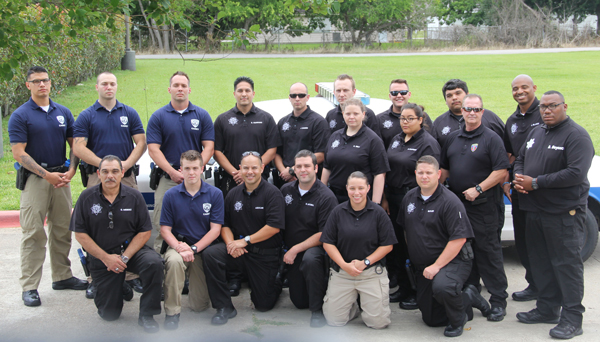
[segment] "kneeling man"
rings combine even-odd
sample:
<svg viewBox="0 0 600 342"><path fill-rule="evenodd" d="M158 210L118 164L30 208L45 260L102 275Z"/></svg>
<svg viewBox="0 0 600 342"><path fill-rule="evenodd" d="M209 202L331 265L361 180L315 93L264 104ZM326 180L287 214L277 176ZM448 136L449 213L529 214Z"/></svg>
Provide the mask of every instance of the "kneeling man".
<svg viewBox="0 0 600 342"><path fill-rule="evenodd" d="M139 325L147 332L158 332L158 324L152 316L161 313L161 291L163 280L163 263L159 255L151 248L145 245L151 235L152 225L143 195L138 191L120 183L124 175L121 159L113 155L107 155L101 161L97 170L101 183L82 191L71 217L70 230L74 231L77 240L87 252L87 266L97 286L97 291L94 301L100 316L107 321L119 319L123 305L123 284L125 280L125 270L139 274L144 288L140 301Z"/></svg>
<svg viewBox="0 0 600 342"><path fill-rule="evenodd" d="M182 183L168 190L164 195L160 222L165 262L165 329L170 330L177 329L181 310L182 290L184 286L186 269L189 272L189 297L191 310L202 311L209 307L209 294L203 261L204 251L220 236L224 215L224 203L222 191L201 180L204 165L200 152L192 150L182 153L180 161L181 172L184 179Z"/></svg>
<svg viewBox="0 0 600 342"><path fill-rule="evenodd" d="M425 323L430 326L446 326L444 336L455 337L461 335L467 320L472 318L472 306L484 311L489 310L489 305L472 284L467 286L465 290L461 290L471 271L473 254L468 239L475 237L463 205L457 196L445 187L438 184L441 173L437 160L431 156L423 156L417 161L416 172L417 187L408 192L402 202L397 223L405 229L409 254L416 271L417 303Z"/></svg>

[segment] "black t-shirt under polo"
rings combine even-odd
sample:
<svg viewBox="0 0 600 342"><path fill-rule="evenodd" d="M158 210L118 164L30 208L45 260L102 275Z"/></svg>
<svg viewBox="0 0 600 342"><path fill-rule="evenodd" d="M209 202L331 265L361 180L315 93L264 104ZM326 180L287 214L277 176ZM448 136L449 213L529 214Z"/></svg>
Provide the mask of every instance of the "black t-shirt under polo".
<svg viewBox="0 0 600 342"><path fill-rule="evenodd" d="M345 129L347 126L343 117L343 113L341 109L341 105L337 105L336 107L328 112L326 116L326 121L329 126L330 132L333 133L340 129ZM366 107L365 115L364 124L370 128L380 137L381 137L377 118L373 111L370 108Z"/></svg>
<svg viewBox="0 0 600 342"><path fill-rule="evenodd" d="M382 140L369 128L363 124L357 133L352 136L347 136L346 133L347 128L341 129L333 133L329 140L325 155L323 167L331 171L329 179L329 186L338 190L345 189L347 179L352 172L357 171L363 172L367 177L371 186L375 175L385 173L390 170L386 152L384 148Z"/></svg>
<svg viewBox="0 0 600 342"><path fill-rule="evenodd" d="M314 153L321 152L325 152L326 146L331 133L324 118L319 114L313 111L308 107L299 117L295 117L293 112L280 119L277 125L282 144L278 147L277 152L282 158L284 166L288 167L294 165L294 158L297 152L304 149L308 150Z"/></svg>
<svg viewBox="0 0 600 342"><path fill-rule="evenodd" d="M397 223L404 228L406 235L408 250L412 263L420 265L432 265L442 253L449 241L465 238L469 239L474 237L473 231L464 206L458 197L444 186L438 184L437 189L426 201L422 198L420 186L408 192L403 199L397 219Z"/></svg>
<svg viewBox="0 0 600 342"><path fill-rule="evenodd" d="M261 179L259 186L248 195L245 184L238 185L229 192L225 200L225 217L223 227L229 227L234 235L234 239L239 239L245 236L254 234L268 224L272 228L285 229L284 202L282 194L276 187L265 180ZM282 238L279 232L267 240L251 244L259 248L278 248L282 246Z"/></svg>
<svg viewBox="0 0 600 342"><path fill-rule="evenodd" d="M87 233L96 244L105 251L113 251L118 248L126 241L130 242L133 237L139 233L152 230L152 225L145 201L140 192L125 185L121 184L119 193L111 205L102 193L101 183L83 191L76 204L70 222L70 230L76 232ZM109 215L111 211L113 216L113 229L109 229Z"/></svg>
<svg viewBox="0 0 600 342"><path fill-rule="evenodd" d="M392 245L397 243L397 241L391 220L385 211L380 206L369 200L367 200L366 208L358 212L353 210L349 201L344 202L335 207L328 219L320 240L321 242L335 245L346 263L354 260L363 260L375 251L378 247Z"/></svg>
<svg viewBox="0 0 600 342"><path fill-rule="evenodd" d="M451 133L464 127L464 119L462 115L456 115L448 111L437 117L433 124L433 128L431 131L432 135L437 139L443 149ZM496 133L499 137L503 138L504 134L504 128L505 126L502 120L493 112L485 108L482 117L482 122L483 126L487 127Z"/></svg>
<svg viewBox="0 0 600 342"><path fill-rule="evenodd" d="M397 135L403 132L399 117L400 117L400 114L393 111L393 105L389 109L377 115L378 123L380 131L380 135L384 143L384 146L387 150L390 145L393 138ZM423 127L422 128L429 132L433 128L433 123L428 115L424 115Z"/></svg>
<svg viewBox="0 0 600 342"><path fill-rule="evenodd" d="M285 202L285 222L286 228L283 232L284 241L286 246L290 248L297 244L302 242L318 232L322 232L331 211L338 205L338 201L332 191L319 180L317 178L310 190L301 196L298 187L299 182L297 181L285 184L281 189Z"/></svg>
<svg viewBox="0 0 600 342"><path fill-rule="evenodd" d="M517 157L521 148L525 142L527 137L533 128L542 124L543 122L539 109L539 101L536 97L534 101L525 114L522 114L518 105L515 112L507 119L504 134L504 142L506 151Z"/></svg>
<svg viewBox="0 0 600 342"><path fill-rule="evenodd" d="M402 188L406 187L413 188L417 186L415 172L417 159L425 155L431 155L439 161L441 152L439 145L436 139L423 129L421 129L411 137L409 141L405 142L406 134L402 132L394 137L387 150L387 153L390 166L390 170L386 175L386 185L396 188Z"/></svg>
<svg viewBox="0 0 600 342"><path fill-rule="evenodd" d="M448 181L451 190L458 195L467 189L476 186L486 179L494 171L509 168L509 163L502 139L493 131L483 125L481 125L473 131L467 132L464 127L458 131L453 132L449 137L446 145L442 147L442 151L440 163L440 167L449 171L450 175Z"/></svg>

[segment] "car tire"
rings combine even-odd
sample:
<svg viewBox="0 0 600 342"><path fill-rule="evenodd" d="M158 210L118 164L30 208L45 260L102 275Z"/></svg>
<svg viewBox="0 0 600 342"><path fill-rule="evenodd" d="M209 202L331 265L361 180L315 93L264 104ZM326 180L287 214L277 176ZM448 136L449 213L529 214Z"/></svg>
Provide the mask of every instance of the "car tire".
<svg viewBox="0 0 600 342"><path fill-rule="evenodd" d="M586 212L586 219L584 233L584 243L581 252L581 257L584 262L592 255L595 250L598 240L599 233L598 228L598 223L595 216L589 208Z"/></svg>

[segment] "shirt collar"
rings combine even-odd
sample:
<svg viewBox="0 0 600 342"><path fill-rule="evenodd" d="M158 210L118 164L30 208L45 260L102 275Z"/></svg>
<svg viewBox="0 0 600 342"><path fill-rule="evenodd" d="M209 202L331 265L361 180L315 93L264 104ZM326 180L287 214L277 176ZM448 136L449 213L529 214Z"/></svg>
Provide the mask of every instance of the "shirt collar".
<svg viewBox="0 0 600 342"><path fill-rule="evenodd" d="M302 112L300 116L299 117L295 117L293 113L292 111L292 117L295 118L304 120L308 118L312 113L312 111L309 106L307 106L306 110Z"/></svg>
<svg viewBox="0 0 600 342"><path fill-rule="evenodd" d="M106 108L101 105L97 99L93 106L93 109L97 111L100 109L102 109L106 110ZM115 105L111 111L112 113L112 111L123 107L123 104L121 103L117 100Z"/></svg>
<svg viewBox="0 0 600 342"><path fill-rule="evenodd" d="M366 207L359 211L356 211L351 207L350 199L344 203L346 203L346 205L341 208L347 211L351 214L356 217L358 217L362 216L365 212L369 211L373 211L377 205L369 199L367 199Z"/></svg>
<svg viewBox="0 0 600 342"><path fill-rule="evenodd" d="M233 107L234 113L240 115L244 115L249 116L247 115L255 114L257 113L257 109L253 102L252 105L252 106L248 113L244 114L238 109L237 105L236 105Z"/></svg>
<svg viewBox="0 0 600 342"><path fill-rule="evenodd" d="M401 114L399 113L394 112L393 109L393 105L388 109L388 113L389 115L394 117L398 119L399 118Z"/></svg>
<svg viewBox="0 0 600 342"><path fill-rule="evenodd" d="M262 179L261 179L259 184L257 188L253 190L249 195L246 188L244 184L242 184L243 188L243 193L247 196L256 196L260 193L261 189L265 187L264 183L267 182L264 178Z"/></svg>
<svg viewBox="0 0 600 342"><path fill-rule="evenodd" d="M126 193L123 193L122 188L123 190L123 186L122 183L119 187L119 191L115 199L112 203L113 204L117 202L117 200L122 198L126 196ZM106 198L102 192L102 183L100 183L97 187L96 191L100 197L100 198L104 200L110 204L110 203Z"/></svg>
<svg viewBox="0 0 600 342"><path fill-rule="evenodd" d="M418 132L414 134L408 142L406 142L407 144L417 140L421 138L424 134L425 131L422 127ZM404 141L406 134L402 131L403 132L399 133L400 136L402 141Z"/></svg>
<svg viewBox="0 0 600 342"><path fill-rule="evenodd" d="M346 140L347 140L359 137L361 135L366 131L366 124L367 123L363 122L360 129L359 130L356 134L352 136L348 136L347 134L348 126L343 130L342 135L343 139Z"/></svg>
<svg viewBox="0 0 600 342"><path fill-rule="evenodd" d="M199 196L208 192L208 188L207 183L202 180L201 181L201 187L199 191L194 195L193 196L189 193L185 187L185 183L183 181L182 183L177 185L178 189L177 189L179 192L184 194L193 198L195 198Z"/></svg>
<svg viewBox="0 0 600 342"><path fill-rule="evenodd" d="M517 115L518 116L522 117L528 115L537 113L539 116L539 101L536 96L534 99L534 100L528 109L524 114L520 112L520 108L517 104L517 111L516 109Z"/></svg>
<svg viewBox="0 0 600 342"><path fill-rule="evenodd" d="M195 110L191 101L188 102L188 107L180 114L183 115L184 115L188 113L188 112L195 111ZM170 101L167 105L167 111L170 112L175 113L178 115L180 115L179 111L175 110Z"/></svg>
<svg viewBox="0 0 600 342"><path fill-rule="evenodd" d="M420 189L415 193L417 193L417 197L424 203L426 202L428 203L433 201L438 197L440 196L443 190L443 188L442 190L443 185L438 183L438 185L436 189L432 195L426 200L423 199Z"/></svg>
<svg viewBox="0 0 600 342"><path fill-rule="evenodd" d="M480 135L484 132L485 128L483 121L475 130L471 131L467 131L466 129L466 125L465 125L460 129L460 133L459 135L463 137L472 138Z"/></svg>
<svg viewBox="0 0 600 342"><path fill-rule="evenodd" d="M35 103L31 97L30 98L28 102L28 103L31 109L37 110L37 109L41 110L45 112L40 106ZM49 108L47 113L48 113L53 109L55 108L54 102L50 99L49 100Z"/></svg>
<svg viewBox="0 0 600 342"><path fill-rule="evenodd" d="M567 122L571 121L570 117L568 116L567 115L566 119L559 123L551 127L544 124L541 125L544 129L548 131L552 130L557 129L567 124Z"/></svg>

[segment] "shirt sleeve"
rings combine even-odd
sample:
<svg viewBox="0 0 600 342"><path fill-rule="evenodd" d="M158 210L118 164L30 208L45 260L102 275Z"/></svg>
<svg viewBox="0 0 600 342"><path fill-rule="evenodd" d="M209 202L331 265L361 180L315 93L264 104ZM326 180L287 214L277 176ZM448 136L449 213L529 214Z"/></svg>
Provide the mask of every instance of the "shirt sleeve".
<svg viewBox="0 0 600 342"><path fill-rule="evenodd" d="M87 114L88 110L83 110L79 115L77 119L74 124L73 132L73 136L76 137L80 137L89 138L89 115Z"/></svg>
<svg viewBox="0 0 600 342"><path fill-rule="evenodd" d="M152 231L152 224L148 209L144 199L142 195L138 190L134 190L136 198L136 210L138 219L137 232L143 232Z"/></svg>
<svg viewBox="0 0 600 342"><path fill-rule="evenodd" d="M392 222L387 214L383 209L379 207L380 208L376 208L377 212L377 218L378 222L377 226L378 234L378 242L379 246L387 246L395 244L398 242L397 238L395 234Z"/></svg>
<svg viewBox="0 0 600 342"><path fill-rule="evenodd" d="M201 140L204 141L215 141L215 129L211 118L209 114L209 113L204 110L200 109L202 122L202 129Z"/></svg>
<svg viewBox="0 0 600 342"><path fill-rule="evenodd" d="M174 210L173 205L173 197L171 192L167 191L164 195L162 205L160 220L160 225L164 225L173 228L174 224L174 215L177 214Z"/></svg>
<svg viewBox="0 0 600 342"><path fill-rule="evenodd" d="M82 207L85 200L85 196L80 196L78 201L77 201L71 217L69 229L70 231L89 234L88 230L86 229L87 225L85 224L85 220Z"/></svg>
<svg viewBox="0 0 600 342"><path fill-rule="evenodd" d="M213 223L224 225L224 201L221 189L214 189L212 197L212 202L211 213L209 221Z"/></svg>
<svg viewBox="0 0 600 342"><path fill-rule="evenodd" d="M150 118L147 127L147 144L155 143L156 144L162 145L161 121L160 117L159 119L160 114L157 110Z"/></svg>
<svg viewBox="0 0 600 342"><path fill-rule="evenodd" d="M489 154L492 165L492 170L497 171L497 170L508 169L510 166L507 154L502 140L499 136L495 135L491 135L491 138L489 147Z"/></svg>
<svg viewBox="0 0 600 342"><path fill-rule="evenodd" d="M129 126L130 134L131 136L139 134L145 134L144 130L143 125L140 119L139 115L136 110L130 107L127 107L128 114L129 120Z"/></svg>
<svg viewBox="0 0 600 342"><path fill-rule="evenodd" d="M510 117L509 118L507 121L504 131L503 137L503 141L506 152L511 154L513 155L515 154L512 148L512 146L509 135L510 128L508 127L509 123Z"/></svg>
<svg viewBox="0 0 600 342"><path fill-rule="evenodd" d="M24 117L23 113L19 112L20 113L15 112L10 116L8 126L8 130L10 143L27 143L28 139L28 133L26 121Z"/></svg>
<svg viewBox="0 0 600 342"><path fill-rule="evenodd" d="M73 131L74 121L75 121L73 116L70 110L65 107L64 106L65 117L66 115L67 123L66 138L72 138L73 136Z"/></svg>
<svg viewBox="0 0 600 342"><path fill-rule="evenodd" d="M449 241L465 238L473 238L474 234L464 206L457 197L455 200L446 201L446 207L443 214L444 216L444 221L449 237Z"/></svg>
<svg viewBox="0 0 600 342"><path fill-rule="evenodd" d="M267 134L265 138L265 145L267 150L272 148L277 147L282 145L280 135L276 124L271 114L265 113L267 120Z"/></svg>
<svg viewBox="0 0 600 342"><path fill-rule="evenodd" d="M225 148L224 135L222 122L222 118L224 114L222 114L215 120L214 127L214 134L215 140L214 138L215 143L214 150L217 151L223 152Z"/></svg>
<svg viewBox="0 0 600 342"><path fill-rule="evenodd" d="M327 147L328 140L331 135L331 132L328 127L326 120L319 116L319 117L315 122L313 129L313 144L315 153L321 152L325 152ZM315 115L319 115L316 112Z"/></svg>
<svg viewBox="0 0 600 342"><path fill-rule="evenodd" d="M377 134L377 135L381 140L381 134L379 125L379 121L373 111L369 108L367 108L366 111L367 120L366 121L366 125Z"/></svg>
<svg viewBox="0 0 600 342"><path fill-rule="evenodd" d="M337 238L338 232L337 224L338 220L338 212L341 210L333 210L329 216L326 224L322 232L320 240L321 242L336 245L338 240Z"/></svg>
<svg viewBox="0 0 600 342"><path fill-rule="evenodd" d="M370 147L369 156L371 168L373 176L374 176L391 171L390 168L387 154L384 147L381 139L373 139L370 143Z"/></svg>
<svg viewBox="0 0 600 342"><path fill-rule="evenodd" d="M337 198L335 196L332 191L325 187L322 191L327 195L322 196L322 201L319 206L317 210L318 229L321 233L323 231L327 223L327 221L332 211L338 204Z"/></svg>
<svg viewBox="0 0 600 342"><path fill-rule="evenodd" d="M431 141L427 141L427 145L425 146L421 155L422 156L428 155L433 156L439 163L441 156L441 149L439 145L440 144L436 141L432 139Z"/></svg>
<svg viewBox="0 0 600 342"><path fill-rule="evenodd" d="M285 229L285 201L282 194L278 189L274 187L272 191L267 195L266 208L266 225L269 225L271 227L281 229Z"/></svg>

